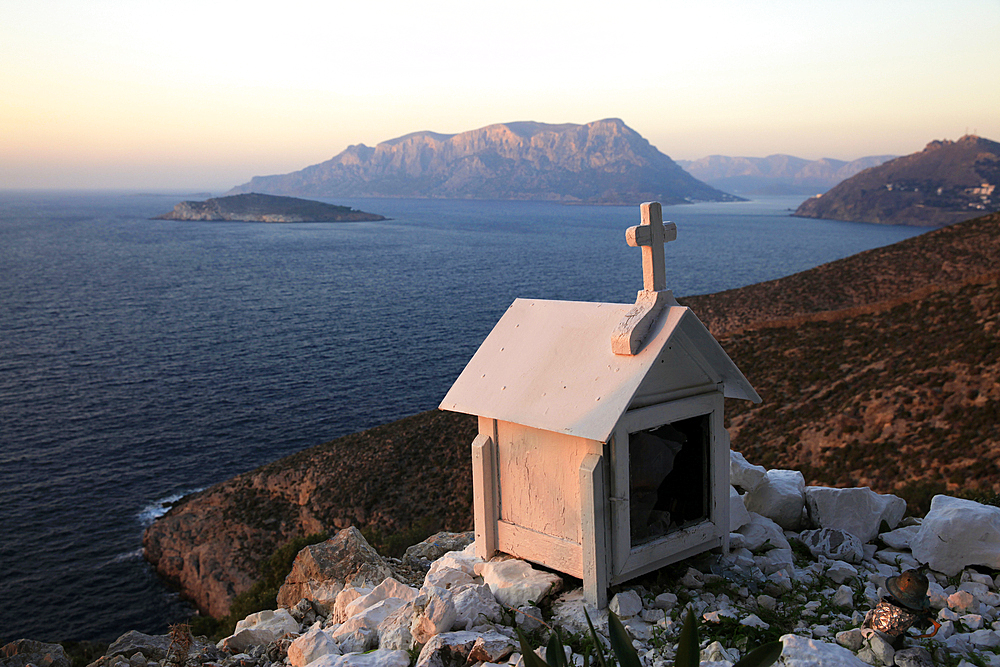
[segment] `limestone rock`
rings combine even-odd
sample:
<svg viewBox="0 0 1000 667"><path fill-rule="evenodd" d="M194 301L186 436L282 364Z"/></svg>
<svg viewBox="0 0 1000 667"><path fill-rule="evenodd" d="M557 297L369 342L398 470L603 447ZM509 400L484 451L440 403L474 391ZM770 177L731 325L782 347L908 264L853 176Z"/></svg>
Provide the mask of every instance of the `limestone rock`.
<svg viewBox="0 0 1000 667"><path fill-rule="evenodd" d="M922 647L912 647L904 649L895 652L894 662L897 667L933 667L934 663L933 659L929 651Z"/></svg>
<svg viewBox="0 0 1000 667"><path fill-rule="evenodd" d="M387 563L367 542L357 529L352 526L338 532L335 536L322 543L307 546L297 555L290 572L277 595L278 605L285 607L294 606L302 597L312 600L317 606L329 608L335 597L345 586L376 586L393 574Z"/></svg>
<svg viewBox="0 0 1000 667"><path fill-rule="evenodd" d="M414 642L410 628L413 620L414 610L413 602L401 606L389 615L378 628L378 642L381 649L403 650L407 651L413 646Z"/></svg>
<svg viewBox="0 0 1000 667"><path fill-rule="evenodd" d="M417 589L401 583L390 576L368 593L357 598L344 606L343 619L348 619L380 602L391 600L399 600L397 604L391 605L395 608L406 602L412 602L418 593Z"/></svg>
<svg viewBox="0 0 1000 667"><path fill-rule="evenodd" d="M293 641L289 646L287 652L287 662L294 667L303 667L313 661L325 655L339 655L341 652L337 644L332 637L320 628L313 628Z"/></svg>
<svg viewBox="0 0 1000 667"><path fill-rule="evenodd" d="M129 657L139 651L147 660L160 661L165 660L171 642L170 635L148 635L133 630L122 635L109 646L105 655L110 656L121 655Z"/></svg>
<svg viewBox="0 0 1000 667"><path fill-rule="evenodd" d="M859 539L851 533L841 529L830 528L802 531L800 538L814 557L822 555L837 561L844 561L850 563L861 563L864 557L863 545Z"/></svg>
<svg viewBox="0 0 1000 667"><path fill-rule="evenodd" d="M810 519L816 525L822 528L836 528L851 533L863 543L869 542L877 536L882 522L885 521L891 530L897 526L905 513L906 503L902 498L889 494L877 494L867 487L859 487L844 489L837 489L826 487L809 487L805 490L806 504Z"/></svg>
<svg viewBox="0 0 1000 667"><path fill-rule="evenodd" d="M788 633L780 638L783 648L780 660L785 667L871 667L849 650L841 646Z"/></svg>
<svg viewBox="0 0 1000 667"><path fill-rule="evenodd" d="M25 667L30 664L36 667L70 667L71 663L61 645L40 642L28 639L19 639L11 642L0 648L0 664L4 667Z"/></svg>
<svg viewBox="0 0 1000 667"><path fill-rule="evenodd" d="M456 618L453 629L461 629L470 630L475 626L490 622L497 622L501 619L502 609L488 585L484 584L468 584L454 591L452 597L456 613Z"/></svg>
<svg viewBox="0 0 1000 667"><path fill-rule="evenodd" d="M424 586L434 586L444 588L452 588L476 582L476 565L482 565L483 561L475 555L474 546L470 543L465 550L447 552L432 563L424 580Z"/></svg>
<svg viewBox="0 0 1000 667"><path fill-rule="evenodd" d="M410 661L407 651L378 649L367 653L353 653L342 655L327 655L321 657L309 664L309 667L408 667Z"/></svg>
<svg viewBox="0 0 1000 667"><path fill-rule="evenodd" d="M547 596L557 591L562 586L562 579L554 574L536 570L527 562L516 559L489 562L482 565L482 575L485 582L490 588L498 601L505 606L516 608L527 604L539 602Z"/></svg>
<svg viewBox="0 0 1000 667"><path fill-rule="evenodd" d="M267 610L252 614L237 623L234 634L220 641L218 647L237 654L250 646L265 645L276 640L289 633L298 633L299 625L286 608L275 611Z"/></svg>
<svg viewBox="0 0 1000 667"><path fill-rule="evenodd" d="M879 537L889 548L899 550L909 549L911 541L919 531L920 525L911 525L902 527L880 534Z"/></svg>
<svg viewBox="0 0 1000 667"><path fill-rule="evenodd" d="M762 466L750 464L740 452L730 451L730 480L732 485L744 489L744 491L750 491L755 489L766 479L767 473Z"/></svg>
<svg viewBox="0 0 1000 667"><path fill-rule="evenodd" d="M957 574L965 567L971 565L981 565L1000 570L1000 508L982 505L973 501L939 495L932 498L931 507L915 537L910 542L913 555L917 560L928 565L934 570L950 576Z"/></svg>
<svg viewBox="0 0 1000 667"><path fill-rule="evenodd" d="M730 486L730 532L735 532L741 527L749 523L750 519L749 513L745 506L744 500L733 486Z"/></svg>
<svg viewBox="0 0 1000 667"><path fill-rule="evenodd" d="M460 533L450 532L440 532L427 538L422 542L407 548L403 557L403 562L432 563L447 553L453 551L461 551L474 541L474 530Z"/></svg>
<svg viewBox="0 0 1000 667"><path fill-rule="evenodd" d="M780 526L770 519L755 512L750 511L751 522L740 528L737 532L743 535L745 540L745 547L752 552L756 553L778 548L790 550L790 546Z"/></svg>
<svg viewBox="0 0 1000 667"><path fill-rule="evenodd" d="M450 590L441 588L425 587L413 602L414 613L411 624L410 631L415 642L419 644L426 644L433 636L450 631L453 627L457 618L457 614Z"/></svg>
<svg viewBox="0 0 1000 667"><path fill-rule="evenodd" d="M609 604L609 609L622 619L633 617L637 615L641 612L643 607L641 597L633 590L626 590L618 593L612 598Z"/></svg>
<svg viewBox="0 0 1000 667"><path fill-rule="evenodd" d="M512 639L493 631L482 636L478 633L461 631L438 634L425 644L416 661L416 667L458 667L478 661L497 662L503 657L509 656L515 650ZM475 651L474 657L469 657Z"/></svg>
<svg viewBox="0 0 1000 667"><path fill-rule="evenodd" d="M378 628L391 614L406 603L401 599L393 597L381 600L370 606L358 611L349 618L333 632L333 639L337 641L344 652L359 651L364 651L375 647Z"/></svg>
<svg viewBox="0 0 1000 667"><path fill-rule="evenodd" d="M746 509L751 512L755 512L771 519L783 528L789 530L796 530L800 528L805 499L804 492L805 484L802 472L789 470L768 470L764 481L751 491L748 491L744 498Z"/></svg>

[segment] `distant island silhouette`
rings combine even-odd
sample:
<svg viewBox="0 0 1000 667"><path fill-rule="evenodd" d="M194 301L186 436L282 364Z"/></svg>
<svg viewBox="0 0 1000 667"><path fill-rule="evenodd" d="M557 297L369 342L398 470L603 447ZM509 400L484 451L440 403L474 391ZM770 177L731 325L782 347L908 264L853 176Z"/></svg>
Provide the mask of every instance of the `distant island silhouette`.
<svg viewBox="0 0 1000 667"><path fill-rule="evenodd" d="M383 216L356 210L349 207L298 198L254 193L249 193L208 199L204 201L184 201L177 204L171 212L158 216L152 219L199 221L238 221L280 223L303 222L349 222L386 220Z"/></svg>

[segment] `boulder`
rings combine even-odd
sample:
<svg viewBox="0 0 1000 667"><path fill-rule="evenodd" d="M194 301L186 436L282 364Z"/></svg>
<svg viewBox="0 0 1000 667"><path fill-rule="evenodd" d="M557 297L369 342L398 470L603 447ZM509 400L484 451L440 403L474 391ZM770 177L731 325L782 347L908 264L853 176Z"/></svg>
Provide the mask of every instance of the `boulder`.
<svg viewBox="0 0 1000 667"><path fill-rule="evenodd" d="M343 623L347 618L347 608L355 601L371 592L372 588L365 587L359 588L349 586L344 588L337 594L333 604L329 610L329 621L335 623Z"/></svg>
<svg viewBox="0 0 1000 667"><path fill-rule="evenodd" d="M338 627L333 633L333 639L338 642L344 652L368 650L375 647L379 626L395 611L407 603L399 598L387 598L363 609L359 610Z"/></svg>
<svg viewBox="0 0 1000 667"><path fill-rule="evenodd" d="M474 531L461 532L463 533L440 532L427 538L422 542L407 548L403 557L404 562L423 564L428 564L435 561L445 554L452 551L461 551L474 541Z"/></svg>
<svg viewBox="0 0 1000 667"><path fill-rule="evenodd" d="M919 531L920 525L911 525L898 528L894 530L879 534L879 538L888 548L899 550L910 549L910 543Z"/></svg>
<svg viewBox="0 0 1000 667"><path fill-rule="evenodd" d="M898 525L906 510L906 504L903 499L891 494L877 494L867 487L840 489L825 487L812 486L805 489L806 506L812 523L820 528L837 528L853 534L863 543L871 542L879 533L883 520L892 530Z"/></svg>
<svg viewBox="0 0 1000 667"><path fill-rule="evenodd" d="M482 635L472 632L461 631L440 634L435 636L423 647L416 661L416 667L459 667L481 661L495 663L514 652L513 640L494 631Z"/></svg>
<svg viewBox="0 0 1000 667"><path fill-rule="evenodd" d="M558 591L562 584L562 579L554 574L536 570L527 562L516 559L487 562L481 568L483 580L491 589L498 602L510 608L517 608L527 604L537 603L549 595Z"/></svg>
<svg viewBox="0 0 1000 667"><path fill-rule="evenodd" d="M406 602L412 602L418 593L417 589L401 583L390 576L368 593L357 598L344 606L343 617L346 620L380 602L392 599L400 601L393 607L397 607Z"/></svg>
<svg viewBox="0 0 1000 667"><path fill-rule="evenodd" d="M441 588L425 587L413 602L414 613L412 619L410 629L413 640L419 644L425 644L434 636L452 630L457 619L457 614L450 590Z"/></svg>
<svg viewBox="0 0 1000 667"><path fill-rule="evenodd" d="M488 585L484 584L468 584L453 591L452 599L456 612L456 618L453 629L471 630L475 626L490 622L500 622L502 609Z"/></svg>
<svg viewBox="0 0 1000 667"><path fill-rule="evenodd" d="M622 619L633 617L641 613L643 608L642 601L638 593L633 590L625 590L616 594L611 600L609 604L609 609Z"/></svg>
<svg viewBox="0 0 1000 667"><path fill-rule="evenodd" d="M957 575L964 567L978 565L1000 570L1000 508L983 505L973 501L939 495L932 498L930 510L916 535L909 542L914 557L934 570L949 576Z"/></svg>
<svg viewBox="0 0 1000 667"><path fill-rule="evenodd" d="M122 635L109 646L105 654L107 656L121 655L131 657L134 653L139 652L148 660L155 661L161 661L166 659L171 642L170 635L149 635L133 630Z"/></svg>
<svg viewBox="0 0 1000 667"><path fill-rule="evenodd" d="M822 555L837 561L845 561L849 563L859 563L863 561L864 555L863 545L859 539L851 533L841 529L831 528L816 529L804 531L800 534L800 538L814 557Z"/></svg>
<svg viewBox="0 0 1000 667"><path fill-rule="evenodd" d="M313 628L293 641L289 646L287 652L287 662L294 667L302 667L319 658L326 655L339 655L341 652L337 644L332 637L320 628Z"/></svg>
<svg viewBox="0 0 1000 667"><path fill-rule="evenodd" d="M739 452L731 451L730 462L730 480L732 485L741 488L745 491L750 491L755 489L766 479L767 473L765 469L761 466L749 464L743 455Z"/></svg>
<svg viewBox="0 0 1000 667"><path fill-rule="evenodd" d="M738 493L735 487L730 486L730 532L735 532L750 521L750 516L745 504L743 497Z"/></svg>
<svg viewBox="0 0 1000 667"><path fill-rule="evenodd" d="M800 529L805 499L804 492L805 484L802 472L790 470L768 470L765 480L744 496L744 502L747 510L768 517L784 529L795 530Z"/></svg>
<svg viewBox="0 0 1000 667"><path fill-rule="evenodd" d="M307 546L296 556L292 569L276 596L278 605L284 607L293 606L303 598L309 599L324 612L328 612L340 591L347 586L376 586L392 574L388 564L367 542L357 529L352 526L338 532L335 536L321 543Z"/></svg>
<svg viewBox="0 0 1000 667"><path fill-rule="evenodd" d="M853 652L842 646L791 634L780 637L783 647L780 661L786 667L870 667L870 665L857 657Z"/></svg>
<svg viewBox="0 0 1000 667"><path fill-rule="evenodd" d="M265 645L278 639L287 634L298 633L300 626L287 609L279 609L275 611L266 610L252 614L237 623L234 634L220 641L217 647L237 654L250 646Z"/></svg>
<svg viewBox="0 0 1000 667"><path fill-rule="evenodd" d="M744 536L745 547L752 552L756 553L777 548L790 550L790 546L780 526L771 519L751 511L749 523L740 528L737 532Z"/></svg>
<svg viewBox="0 0 1000 667"><path fill-rule="evenodd" d="M71 663L61 645L47 643L26 639L19 639L11 642L0 648L0 663L5 667L25 667L30 664L39 667L70 667Z"/></svg>
<svg viewBox="0 0 1000 667"><path fill-rule="evenodd" d="M410 662L409 655L406 651L380 649L365 653L353 653L342 655L327 655L321 657L309 664L309 667L408 667Z"/></svg>
<svg viewBox="0 0 1000 667"><path fill-rule="evenodd" d="M414 641L410 628L413 620L414 612L414 606L412 602L399 607L378 626L378 643L380 648L387 649L408 651L413 647Z"/></svg>
<svg viewBox="0 0 1000 667"><path fill-rule="evenodd" d="M483 565L483 560L475 555L474 545L470 544L465 550L447 552L432 563L424 580L424 586L434 586L444 588L452 588L476 582L476 565Z"/></svg>

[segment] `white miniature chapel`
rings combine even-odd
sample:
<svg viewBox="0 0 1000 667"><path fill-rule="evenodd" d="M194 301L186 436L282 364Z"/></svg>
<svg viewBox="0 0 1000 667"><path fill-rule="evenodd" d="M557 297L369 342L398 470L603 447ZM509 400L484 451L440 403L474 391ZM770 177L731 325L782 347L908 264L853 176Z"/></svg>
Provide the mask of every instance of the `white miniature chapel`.
<svg viewBox="0 0 1000 667"><path fill-rule="evenodd" d="M501 551L583 580L587 603L599 608L606 607L608 587L713 548L729 549L729 439L723 425L724 396L760 402L760 397L707 329L687 307L679 306L665 286L664 243L676 239L676 225L663 223L660 203L641 204L641 225L626 230L626 243L642 248L644 284L634 305L516 299L493 329L444 398L439 408L478 416L479 432L472 445L476 554L487 559Z"/></svg>

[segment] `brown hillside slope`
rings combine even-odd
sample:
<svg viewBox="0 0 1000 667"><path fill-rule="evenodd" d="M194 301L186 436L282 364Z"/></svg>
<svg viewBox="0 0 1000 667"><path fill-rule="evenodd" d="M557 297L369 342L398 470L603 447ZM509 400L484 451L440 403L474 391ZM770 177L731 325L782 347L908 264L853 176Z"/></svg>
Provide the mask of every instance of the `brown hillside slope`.
<svg viewBox="0 0 1000 667"><path fill-rule="evenodd" d="M932 489L971 485L996 489L1000 483L996 457L1000 454L998 376L1000 308L995 271L1000 264L1000 215L992 215L841 260L781 280L684 300L722 339L723 345L765 401L758 406L735 402L728 406L734 447L755 463L803 469L809 480L839 485L865 484L915 497ZM474 418L434 410L309 449L186 498L146 531L144 543L147 558L203 610L216 615L225 613L233 596L249 587L259 562L280 544L298 535L352 523L386 532L400 531L429 517L438 521L428 528L466 529L471 525L469 447L477 428Z"/></svg>

